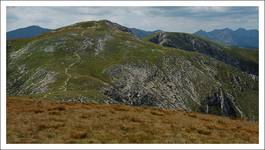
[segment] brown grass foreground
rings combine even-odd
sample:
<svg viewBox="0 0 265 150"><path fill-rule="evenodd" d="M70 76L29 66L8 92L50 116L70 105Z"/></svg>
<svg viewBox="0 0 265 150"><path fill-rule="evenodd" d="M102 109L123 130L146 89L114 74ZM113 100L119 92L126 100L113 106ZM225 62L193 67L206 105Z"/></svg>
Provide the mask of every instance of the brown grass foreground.
<svg viewBox="0 0 265 150"><path fill-rule="evenodd" d="M250 122L243 120L232 120L228 118L210 115L195 113L190 113L181 111L163 110L152 108L134 107L122 105L79 104L61 103L48 100L38 100L33 98L23 97L8 97L7 104L7 139L8 143L258 143L258 123L254 122Z"/></svg>

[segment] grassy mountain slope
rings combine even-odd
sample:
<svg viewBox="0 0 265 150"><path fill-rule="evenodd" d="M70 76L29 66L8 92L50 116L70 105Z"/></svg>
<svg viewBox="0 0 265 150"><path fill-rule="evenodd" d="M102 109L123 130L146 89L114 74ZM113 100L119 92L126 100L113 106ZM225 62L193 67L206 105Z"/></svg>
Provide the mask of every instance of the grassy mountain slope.
<svg viewBox="0 0 265 150"><path fill-rule="evenodd" d="M228 46L215 42L207 40L209 39L199 37L191 34L184 33L164 32L159 32L161 33L156 33L145 38L145 40L164 46L169 47L177 48L190 51L194 51L210 56L226 63L234 66L246 72L258 75L258 50L251 50L244 48L240 48Z"/></svg>
<svg viewBox="0 0 265 150"><path fill-rule="evenodd" d="M53 100L29 98L30 97L8 97L7 104L7 144L22 143L52 143L56 144L63 143L115 143L173 143L177 144L192 143L223 143L258 143L258 123L254 122L250 122L243 120L232 120L228 118L211 115L206 115L198 113L194 113L175 110L165 110L147 107L133 107L121 105L107 105L70 103L54 102Z"/></svg>
<svg viewBox="0 0 265 150"><path fill-rule="evenodd" d="M200 54L173 48L168 48L138 39L134 37L129 29L106 20L98 21L82 22L58 29L34 38L8 41L7 48L8 53L7 76L7 91L8 95L28 95L66 101L71 101L105 103L119 103L131 105L136 105L153 106L161 108L182 109L189 111L196 111L235 117L244 117L254 120L258 118L258 77L245 73L238 69L210 57Z"/></svg>

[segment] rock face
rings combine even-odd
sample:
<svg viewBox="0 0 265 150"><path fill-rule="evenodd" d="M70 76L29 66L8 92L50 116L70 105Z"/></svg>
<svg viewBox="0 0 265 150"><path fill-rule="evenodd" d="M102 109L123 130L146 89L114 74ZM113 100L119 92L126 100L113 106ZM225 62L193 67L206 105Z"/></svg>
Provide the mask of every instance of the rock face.
<svg viewBox="0 0 265 150"><path fill-rule="evenodd" d="M252 74L258 75L258 64L254 62L249 61L251 62L246 63L246 62L235 55L230 54L227 49L229 48L217 44L194 36L189 34L183 33L175 33L159 32L161 33L157 34L148 40L152 42L163 46L176 48L185 50L190 51L194 51L207 55L224 62L230 65L232 65L242 70Z"/></svg>
<svg viewBox="0 0 265 150"><path fill-rule="evenodd" d="M258 119L258 76L246 73L232 66L219 61L214 58L189 51L198 51L197 48L206 49L207 53L221 54L222 50L210 43L202 43L196 40L193 43L187 50L182 50L163 47L165 44L170 44L174 45L175 41L169 40L166 34L162 34L155 40L163 46L156 45L146 41L141 40L132 35L129 29L106 20L100 21L84 22L58 29L37 38L24 40L8 41L7 88L8 95L26 95L50 98L62 101L69 101L85 103L89 102L102 103L117 103L141 106L152 106L167 109L180 109L188 111L195 111L220 115L235 117L243 117L254 120ZM187 37L186 41L193 41Z"/></svg>
<svg viewBox="0 0 265 150"><path fill-rule="evenodd" d="M48 71L43 68L40 67L35 70L35 71L29 78L27 77L28 71L25 65L20 65L18 72L19 70L18 78L14 80L6 80L8 81L7 84L9 88L8 93L8 94L23 95L30 95L35 94L44 93L48 92L48 85L54 83L56 79L55 80L56 73L54 72ZM12 76L8 76L11 77L12 79Z"/></svg>
<svg viewBox="0 0 265 150"><path fill-rule="evenodd" d="M219 89L221 90L215 92L210 96L206 97L201 106L200 107L200 111L207 113L221 115L229 116L234 117L243 117L244 115L242 111L237 107L234 101L234 97L230 95L227 93L223 93L222 89Z"/></svg>
<svg viewBox="0 0 265 150"><path fill-rule="evenodd" d="M163 108L181 108L187 110L191 109L184 104L190 102L199 105L199 93L194 89L196 88L192 80L196 80L196 78L204 78L208 75L198 71L191 63L191 62L183 58L169 57L163 57L160 64L154 65L147 62L141 62L129 64L114 66L104 71L111 77L113 81L115 86L110 88L105 91L105 94L116 100L120 100L126 103L134 105L150 105L157 106ZM178 63L178 67L172 67L177 65Z"/></svg>
<svg viewBox="0 0 265 150"><path fill-rule="evenodd" d="M220 115L235 117L247 117L238 106L235 100L236 91L228 91L222 81L215 78L218 74L218 68L213 64L208 64L202 61L194 65L191 61L181 57L176 57L166 56L159 61L162 63L155 65L144 62L132 63L121 65L116 65L106 69L104 72L111 77L113 82L112 85L104 89L104 94L110 97L111 101L133 105L138 105L154 106L167 109L182 109L188 111L196 111ZM237 86L244 88L251 88L252 82L258 82L253 80L246 84L251 84L249 85L244 85L239 82ZM245 74L245 78L250 78L250 75Z"/></svg>

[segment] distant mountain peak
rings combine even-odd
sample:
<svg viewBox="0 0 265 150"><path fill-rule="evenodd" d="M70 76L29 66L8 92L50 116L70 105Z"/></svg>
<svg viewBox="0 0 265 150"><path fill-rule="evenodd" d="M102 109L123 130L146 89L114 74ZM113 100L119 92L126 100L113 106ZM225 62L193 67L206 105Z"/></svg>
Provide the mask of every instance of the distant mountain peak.
<svg viewBox="0 0 265 150"><path fill-rule="evenodd" d="M193 34L199 35L203 35L206 36L207 34L207 32L201 29L201 30L198 31Z"/></svg>
<svg viewBox="0 0 265 150"><path fill-rule="evenodd" d="M12 31L7 32L7 40L10 40L24 38L30 38L50 31L50 29L39 27L41 26L36 25L32 25L27 27L17 29Z"/></svg>
<svg viewBox="0 0 265 150"><path fill-rule="evenodd" d="M207 32L205 30L199 29L201 30L197 31L198 32Z"/></svg>
<svg viewBox="0 0 265 150"><path fill-rule="evenodd" d="M236 30L247 30L245 28L241 28L241 27Z"/></svg>
<svg viewBox="0 0 265 150"><path fill-rule="evenodd" d="M233 30L227 27L222 30L234 31Z"/></svg>
<svg viewBox="0 0 265 150"><path fill-rule="evenodd" d="M227 27L225 28L219 29L215 29L209 32L233 32L233 30Z"/></svg>
<svg viewBox="0 0 265 150"><path fill-rule="evenodd" d="M206 33L206 31L201 29L198 31L194 33Z"/></svg>
<svg viewBox="0 0 265 150"><path fill-rule="evenodd" d="M220 29L216 29L209 32L202 32L202 30L200 30L194 33L196 35L201 36L207 38L211 40L217 41L225 44L235 46L249 48L258 48L258 42L259 44L258 37L258 30L247 30L243 28L238 28L237 30L233 30L227 27L226 28Z"/></svg>
<svg viewBox="0 0 265 150"><path fill-rule="evenodd" d="M29 27L36 28L43 28L38 25L32 25L24 28L31 28Z"/></svg>

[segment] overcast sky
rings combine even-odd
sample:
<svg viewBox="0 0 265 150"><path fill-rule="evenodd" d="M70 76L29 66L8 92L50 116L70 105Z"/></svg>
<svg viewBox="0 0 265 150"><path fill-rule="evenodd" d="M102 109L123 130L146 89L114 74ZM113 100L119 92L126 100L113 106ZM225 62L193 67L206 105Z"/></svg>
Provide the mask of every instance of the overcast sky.
<svg viewBox="0 0 265 150"><path fill-rule="evenodd" d="M214 29L219 29L227 27L235 30L240 27L248 29L258 29L258 7L26 7L21 6L17 7L7 7L7 32L19 28L26 27L32 25L38 25L42 27L53 29L82 21L98 20L103 19L107 19L128 27L133 27L146 30L155 30L160 29L165 31L186 32L192 33L201 29L203 30L210 31Z"/></svg>

